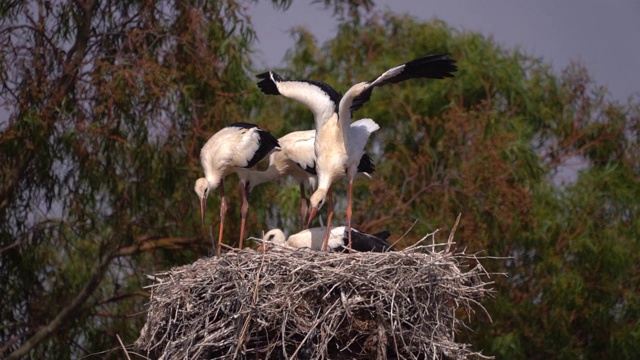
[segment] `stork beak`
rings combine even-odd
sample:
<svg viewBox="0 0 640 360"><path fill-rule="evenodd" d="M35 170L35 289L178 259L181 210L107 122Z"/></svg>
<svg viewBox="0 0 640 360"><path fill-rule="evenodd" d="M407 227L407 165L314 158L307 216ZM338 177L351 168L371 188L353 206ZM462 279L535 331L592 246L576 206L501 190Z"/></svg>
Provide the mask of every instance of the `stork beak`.
<svg viewBox="0 0 640 360"><path fill-rule="evenodd" d="M200 203L201 217L202 223L204 226L205 216L206 198L202 198L200 199Z"/></svg>
<svg viewBox="0 0 640 360"><path fill-rule="evenodd" d="M268 250L269 246L267 244L263 243L261 244L257 247L257 251L264 252Z"/></svg>
<svg viewBox="0 0 640 360"><path fill-rule="evenodd" d="M306 227L306 229L309 229L311 223L313 219L314 219L318 212L318 208L316 207L312 207L310 210L310 212L308 220Z"/></svg>

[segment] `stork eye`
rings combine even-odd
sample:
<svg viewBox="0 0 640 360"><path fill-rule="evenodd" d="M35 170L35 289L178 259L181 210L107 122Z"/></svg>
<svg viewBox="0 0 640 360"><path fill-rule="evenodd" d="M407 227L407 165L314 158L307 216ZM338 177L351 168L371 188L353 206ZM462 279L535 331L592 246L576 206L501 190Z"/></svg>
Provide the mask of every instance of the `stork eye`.
<svg viewBox="0 0 640 360"><path fill-rule="evenodd" d="M267 240L270 241L275 237L275 234L270 234L272 235L269 235Z"/></svg>

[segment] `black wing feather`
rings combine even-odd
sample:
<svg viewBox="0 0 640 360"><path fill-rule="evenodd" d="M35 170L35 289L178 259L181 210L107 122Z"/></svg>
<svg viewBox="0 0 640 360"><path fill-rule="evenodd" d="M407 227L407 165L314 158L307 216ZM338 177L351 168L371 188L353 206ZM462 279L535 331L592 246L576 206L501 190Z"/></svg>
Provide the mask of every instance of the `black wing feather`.
<svg viewBox="0 0 640 360"><path fill-rule="evenodd" d="M435 54L412 60L404 64L404 69L400 73L393 77L380 82L374 86L377 87L392 83L396 83L410 79L417 78L422 78L441 79L453 77L453 72L457 71L456 61L449 58L449 54ZM350 109L352 112L358 110L365 103L369 101L374 87L371 87L354 98ZM369 81L372 84L379 76Z"/></svg>
<svg viewBox="0 0 640 360"><path fill-rule="evenodd" d="M312 164L314 165L310 167L299 163L296 163L298 166L306 172L312 175L317 176L317 171L315 162Z"/></svg>
<svg viewBox="0 0 640 360"><path fill-rule="evenodd" d="M373 234L373 236L377 237L384 240L388 240L391 234L390 232L385 230L386 231L383 231Z"/></svg>
<svg viewBox="0 0 640 360"><path fill-rule="evenodd" d="M275 82L271 79L271 75L273 75L274 80L279 82L284 80L276 73L271 71L263 73L257 75L257 78L264 79L256 83L260 89L264 94L273 95L280 95L280 93Z"/></svg>
<svg viewBox="0 0 640 360"><path fill-rule="evenodd" d="M273 135L266 131L258 129L259 139L259 146L257 150L254 154L252 158L248 161L247 168L251 168L265 157L271 153L275 148L279 148L279 144L277 139Z"/></svg>
<svg viewBox="0 0 640 360"><path fill-rule="evenodd" d="M354 229L351 229L352 243L352 249L361 252L379 252L394 251L393 246L389 242L384 239L377 236L364 233L358 231ZM349 250L347 248L348 241L348 237L345 233L343 240L344 244L341 248L336 250L345 252ZM388 231L386 232L378 233L381 234L388 233Z"/></svg>
<svg viewBox="0 0 640 360"><path fill-rule="evenodd" d="M357 170L357 172L366 173L371 174L375 172L375 166L372 159L369 155L365 153L361 158Z"/></svg>

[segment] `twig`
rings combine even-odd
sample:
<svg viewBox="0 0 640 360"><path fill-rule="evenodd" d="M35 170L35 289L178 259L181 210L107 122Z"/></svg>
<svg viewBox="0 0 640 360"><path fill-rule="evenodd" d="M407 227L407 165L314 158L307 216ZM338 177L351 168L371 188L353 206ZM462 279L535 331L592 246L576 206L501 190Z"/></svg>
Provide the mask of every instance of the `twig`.
<svg viewBox="0 0 640 360"><path fill-rule="evenodd" d="M451 245L452 245L455 232L459 224L459 222L461 218L461 213L459 213L457 217L456 221L449 235L448 241L447 242L447 246L445 250L445 253L448 253L450 251Z"/></svg>
<svg viewBox="0 0 640 360"><path fill-rule="evenodd" d="M121 339L119 335L117 333L116 336L126 356L128 360L132 360L131 359L126 348Z"/></svg>

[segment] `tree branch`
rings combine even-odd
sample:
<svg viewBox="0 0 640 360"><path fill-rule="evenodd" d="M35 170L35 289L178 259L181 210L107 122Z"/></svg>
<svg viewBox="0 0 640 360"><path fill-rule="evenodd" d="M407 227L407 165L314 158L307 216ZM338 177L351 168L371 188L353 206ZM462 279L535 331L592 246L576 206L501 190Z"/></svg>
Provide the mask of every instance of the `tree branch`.
<svg viewBox="0 0 640 360"><path fill-rule="evenodd" d="M16 350L7 357L6 360L18 359L26 355L36 346L74 317L78 312L86 301L98 287L104 276L112 260L115 256L112 254L102 257L96 266L89 280L70 304L63 308L61 312L50 322L41 328L30 338L26 341Z"/></svg>
<svg viewBox="0 0 640 360"><path fill-rule="evenodd" d="M66 61L63 65L63 73L58 79L54 90L48 104L40 113L47 125L47 135L54 127L54 122L50 115L55 112L54 110L60 104L71 88L74 82L75 75L79 69L86 54L86 51L91 33L91 23L95 1L87 1L79 5L83 12L82 20L78 27L75 42L68 54ZM18 186L29 166L37 154L33 149L25 149L26 151L20 157L21 159L19 163L15 165L9 175L3 179L3 185L0 191L0 215L4 216L4 212L7 208L15 195Z"/></svg>
<svg viewBox="0 0 640 360"><path fill-rule="evenodd" d="M161 248L170 249L178 249L182 248L186 245L206 241L201 238L194 237L190 238L172 237L167 238L151 239L146 239L137 244L120 248L116 253L117 258L118 257L128 256L140 252L148 251Z"/></svg>

